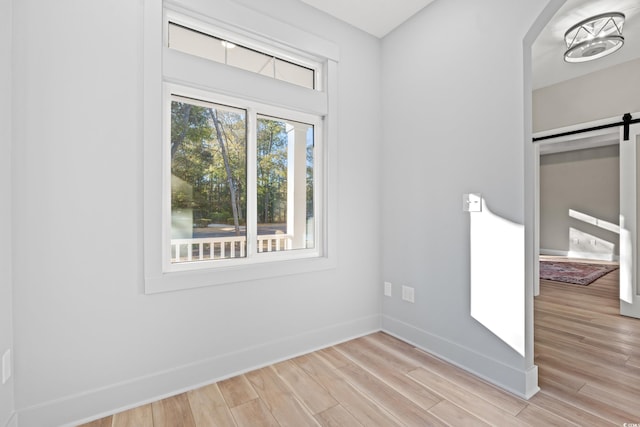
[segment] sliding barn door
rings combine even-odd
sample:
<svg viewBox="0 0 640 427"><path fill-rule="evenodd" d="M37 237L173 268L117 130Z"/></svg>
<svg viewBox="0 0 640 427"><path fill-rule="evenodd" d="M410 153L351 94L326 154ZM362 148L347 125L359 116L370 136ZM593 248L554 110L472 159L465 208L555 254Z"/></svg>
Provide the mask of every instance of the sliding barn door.
<svg viewBox="0 0 640 427"><path fill-rule="evenodd" d="M640 318L640 292L638 276L638 265L640 261L640 255L638 251L638 241L639 219L637 214L639 206L640 196L638 192L640 188L640 151L637 146L640 142L640 124L630 125L628 141L623 139L624 129L620 129L620 311L622 315Z"/></svg>

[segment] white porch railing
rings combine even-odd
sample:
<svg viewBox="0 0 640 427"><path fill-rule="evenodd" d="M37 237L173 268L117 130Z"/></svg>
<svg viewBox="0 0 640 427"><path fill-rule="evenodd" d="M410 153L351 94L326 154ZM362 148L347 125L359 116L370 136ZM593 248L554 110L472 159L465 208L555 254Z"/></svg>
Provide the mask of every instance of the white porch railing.
<svg viewBox="0 0 640 427"><path fill-rule="evenodd" d="M184 239L171 239L171 262L190 262L196 260L205 260L224 259L242 257L246 255L246 236L231 236L227 237L215 237ZM257 241L257 249L258 253L286 250L292 249L292 236L285 234L273 234L271 235L259 235Z"/></svg>
<svg viewBox="0 0 640 427"><path fill-rule="evenodd" d="M258 235L258 239L257 252L270 252L275 251L288 250L292 249L292 242L293 236L285 234L273 234L269 235Z"/></svg>

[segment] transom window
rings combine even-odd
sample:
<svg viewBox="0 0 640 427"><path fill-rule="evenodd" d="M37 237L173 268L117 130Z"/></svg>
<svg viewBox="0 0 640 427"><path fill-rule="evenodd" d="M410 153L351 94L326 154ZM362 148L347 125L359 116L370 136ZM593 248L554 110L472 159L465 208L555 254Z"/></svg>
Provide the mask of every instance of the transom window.
<svg viewBox="0 0 640 427"><path fill-rule="evenodd" d="M311 89L315 88L315 70L283 59L271 54L243 46L235 42L214 36L173 22L168 22L168 47L190 54L280 80Z"/></svg>

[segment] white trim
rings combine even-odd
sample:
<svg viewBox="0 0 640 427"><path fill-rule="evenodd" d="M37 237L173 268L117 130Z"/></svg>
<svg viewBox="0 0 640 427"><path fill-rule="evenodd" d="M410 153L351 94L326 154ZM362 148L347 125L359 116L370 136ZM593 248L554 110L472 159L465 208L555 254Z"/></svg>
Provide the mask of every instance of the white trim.
<svg viewBox="0 0 640 427"><path fill-rule="evenodd" d="M277 262L253 264L241 267L231 267L211 269L197 271L173 272L169 274L147 275L145 279L145 293L150 294L193 289L203 287L245 282L292 275L311 273L336 268L337 263L335 259L327 257L310 258Z"/></svg>
<svg viewBox="0 0 640 427"><path fill-rule="evenodd" d="M540 156L555 153L619 144L619 129L615 127L556 137L541 141L537 141L533 144L537 148L538 165ZM602 125L612 123L620 119L612 118L592 122L588 122L538 133L534 134L534 138L559 134Z"/></svg>
<svg viewBox="0 0 640 427"><path fill-rule="evenodd" d="M143 75L143 199L144 204L143 225L143 253L144 265L145 287L147 287L147 281L161 277L162 267L162 217L156 213L161 212L162 204L162 186L157 184L162 182L162 150L157 147L163 136L162 127L162 32L162 3L155 0L144 0L143 27L144 46L143 51L144 60Z"/></svg>
<svg viewBox="0 0 640 427"><path fill-rule="evenodd" d="M524 379L525 383L525 393L521 396L525 399L528 400L532 397L538 392L540 391L540 387L538 385L538 365L534 365L524 373L525 377Z"/></svg>
<svg viewBox="0 0 640 427"><path fill-rule="evenodd" d="M290 51L307 52L314 58L324 58L323 70L319 74L324 91L308 89L196 57L164 47L163 42L164 13L163 4L154 0L144 0L144 118L143 122L144 142L143 156L144 168L144 292L148 294L312 272L337 267L337 257L337 164L337 63L338 53L336 45L304 31L237 4L219 0L198 0L164 1L165 5L180 13L220 25L223 29L263 40ZM158 142L163 140L162 124L163 116L163 78L166 83L179 85L214 93L218 96L239 98L273 106L271 111L280 108L323 117L317 128L322 140L321 149L316 151L320 164L318 172L321 188L316 197L323 212L317 218L318 229L316 251L320 256L313 258L293 259L308 254L287 252L286 260L258 263L249 265L209 268L196 271L165 273L163 269L163 223L162 218L163 190L159 184L163 179L163 150ZM265 258L281 259L282 254L263 254Z"/></svg>
<svg viewBox="0 0 640 427"><path fill-rule="evenodd" d="M330 41L317 36L292 25L263 14L236 2L215 0L164 0L165 7L185 15L195 17L200 21L204 16L207 23L237 35L244 35L248 40L267 39L275 46L285 50L292 50L296 52L310 52L319 57L339 62L339 49L337 45Z"/></svg>
<svg viewBox="0 0 640 427"><path fill-rule="evenodd" d="M617 145L619 144L618 131L617 127L616 128L608 129L609 133L602 129L598 134L593 135L580 138L575 138L555 141L553 140L544 141L536 143L541 155L544 155L577 150Z"/></svg>
<svg viewBox="0 0 640 427"><path fill-rule="evenodd" d="M246 220L247 256L252 256L257 252L257 220L258 216L257 211L257 168L251 168L247 167L247 176L246 180L247 190L247 205ZM249 105L247 113L252 113L247 115L247 140L250 141L257 137L257 116L253 106ZM257 144L248 144L246 153L247 157L246 161L247 165L252 164L257 165ZM250 224L255 224L256 226L250 226Z"/></svg>
<svg viewBox="0 0 640 427"><path fill-rule="evenodd" d="M170 22L211 36L220 39L263 53L314 70L315 73L322 73L322 59L292 46L285 46L281 43L278 43L271 40L267 43L261 42L262 37L248 36L246 31L236 27L232 30L228 29L228 24L219 20L215 20L200 14L196 17L190 16L174 11L169 6L165 8L164 17L165 25ZM168 46L168 38L166 32L164 32L163 39L164 46ZM316 86L316 90L322 90L322 88Z"/></svg>
<svg viewBox="0 0 640 427"><path fill-rule="evenodd" d="M540 266L539 262L540 230L540 205L539 201L540 187L540 146L532 143L532 147L528 147L528 151L533 153L535 161L532 169L533 185L533 193L530 197L533 205L533 226L530 231L533 236L533 247L529 257L527 255L527 261L532 263L533 288L532 286L533 297L539 296L540 292L540 281L539 272ZM530 302L533 304L533 298ZM532 347L532 352L534 351Z"/></svg>
<svg viewBox="0 0 640 427"><path fill-rule="evenodd" d="M339 228L337 221L338 215L339 186L338 181L338 148L340 143L339 139L338 106L338 63L330 59L326 63L325 83L327 90L327 108L330 113L325 117L323 132L325 139L322 165L324 174L323 193L319 195L323 201L321 213L325 227L320 230L323 254L337 266L338 250L337 239Z"/></svg>
<svg viewBox="0 0 640 427"><path fill-rule="evenodd" d="M531 375L538 370L535 365L534 322L534 299L539 281L539 267L537 251L539 244L539 230L538 223L539 211L536 204L535 196L537 191L536 180L539 172L538 167L539 160L537 152L538 147L531 143L533 124L533 117L532 58L532 46L542 30L560 8L565 0L549 0L544 8L540 12L525 35L522 41L523 67L522 97L523 107L523 156L524 168L523 181L525 240L525 350L524 364L529 374L525 379L524 387L519 388L526 397L535 393L537 389L537 375Z"/></svg>
<svg viewBox="0 0 640 427"><path fill-rule="evenodd" d="M461 345L445 338L441 337L392 317L382 315L382 331L400 339L444 360L453 365L457 366L486 381L525 399L532 397L539 389L537 383L537 366L534 365L525 371L517 367L507 365L500 361Z"/></svg>
<svg viewBox="0 0 640 427"><path fill-rule="evenodd" d="M26 408L20 411L20 427L35 427L49 425L74 426L198 388L257 369L332 346L376 332L380 331L380 316L373 315L323 328L241 349L233 352L122 382Z"/></svg>
<svg viewBox="0 0 640 427"><path fill-rule="evenodd" d="M323 115L327 114L327 93L306 88L237 68L229 66L168 48L162 47L164 81L198 88L207 91L287 108L314 114Z"/></svg>
<svg viewBox="0 0 640 427"><path fill-rule="evenodd" d="M546 249L540 248L539 251L539 255L556 256L566 257L568 255L568 251L550 249Z"/></svg>
<svg viewBox="0 0 640 427"><path fill-rule="evenodd" d="M623 129L620 129L620 212L620 256L621 260L620 271L620 314L631 317L640 318L640 293L638 275L638 247L638 206L637 199L638 183L637 185L639 156L637 140L640 136L640 124L635 123L630 126L628 142L623 140ZM639 117L635 113L633 117Z"/></svg>
<svg viewBox="0 0 640 427"><path fill-rule="evenodd" d="M163 171L163 239L163 273L182 272L208 269L213 275L219 268L246 268L249 264L254 264L308 258L315 258L325 256L321 251L322 245L320 230L324 227L322 217L318 215L318 209L325 201L321 198L324 179L322 163L324 146L322 119L315 115L297 112L268 105L244 100L234 97L226 97L166 82L163 86L164 98L163 102L164 106ZM205 105L209 104L222 105L245 112L247 131L247 237L247 251L245 257L229 259L209 260L184 263L171 263L170 256L171 228L170 224L171 212L171 202L169 194L171 161L170 156L170 120L171 108L170 103L176 96L196 105ZM256 164L255 129L257 116L277 117L287 120L308 124L314 126L315 154L314 163L315 217L315 247L311 249L302 249L257 253L255 246L257 236L255 211L257 204L256 200L255 167L248 167Z"/></svg>
<svg viewBox="0 0 640 427"><path fill-rule="evenodd" d="M581 252L560 250L541 248L540 247L539 252L540 255L555 256L581 259L590 260L613 261L619 261L620 257L617 255L605 254L601 254L586 252Z"/></svg>

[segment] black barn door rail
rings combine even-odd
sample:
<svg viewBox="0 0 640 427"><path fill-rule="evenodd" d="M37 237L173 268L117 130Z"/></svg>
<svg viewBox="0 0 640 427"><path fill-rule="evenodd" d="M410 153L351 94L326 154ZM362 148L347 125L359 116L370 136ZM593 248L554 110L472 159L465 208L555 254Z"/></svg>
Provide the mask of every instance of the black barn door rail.
<svg viewBox="0 0 640 427"><path fill-rule="evenodd" d="M533 142L535 142L566 136L598 130L615 127L624 126L624 133L623 137L624 141L629 141L629 128L631 124L636 123L640 123L640 118L633 119L631 113L627 113L623 115L621 122L618 122L607 124L565 132L549 135L533 138Z"/></svg>

